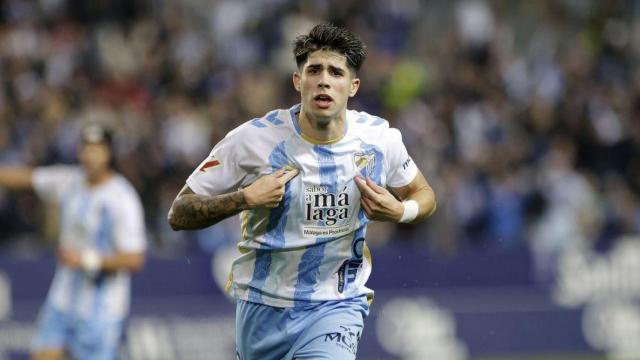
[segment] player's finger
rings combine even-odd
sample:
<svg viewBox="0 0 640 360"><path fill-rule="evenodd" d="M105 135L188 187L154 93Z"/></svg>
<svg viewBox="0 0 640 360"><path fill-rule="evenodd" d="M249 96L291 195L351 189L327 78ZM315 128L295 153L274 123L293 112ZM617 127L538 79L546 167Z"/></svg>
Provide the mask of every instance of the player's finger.
<svg viewBox="0 0 640 360"><path fill-rule="evenodd" d="M364 210L368 218L371 218L373 213L371 209L368 205L364 200L361 200L361 206Z"/></svg>
<svg viewBox="0 0 640 360"><path fill-rule="evenodd" d="M365 179L367 185L375 192L379 194L383 194L385 189L374 182L371 178L367 177Z"/></svg>
<svg viewBox="0 0 640 360"><path fill-rule="evenodd" d="M299 170L297 168L293 168L286 171L285 171L284 175L280 177L280 180L284 183L286 184L288 182L292 179L299 174Z"/></svg>
<svg viewBox="0 0 640 360"><path fill-rule="evenodd" d="M281 198L279 199L272 199L265 205L269 208L274 208L278 206L279 206L280 202L281 202Z"/></svg>
<svg viewBox="0 0 640 360"><path fill-rule="evenodd" d="M376 201L373 199L372 199L365 197L361 197L361 201L364 202L371 211L376 211L374 210L378 209L378 205Z"/></svg>
<svg viewBox="0 0 640 360"><path fill-rule="evenodd" d="M378 194L370 188L367 184L365 180L364 180L359 176L357 176L353 178L360 191L364 196L372 198L376 196Z"/></svg>
<svg viewBox="0 0 640 360"><path fill-rule="evenodd" d="M354 181L361 192L364 192L366 187L367 187L366 182L364 182L360 176L355 176L354 179Z"/></svg>
<svg viewBox="0 0 640 360"><path fill-rule="evenodd" d="M285 168L281 168L271 174L273 176L276 178L278 178L284 175L285 173Z"/></svg>
<svg viewBox="0 0 640 360"><path fill-rule="evenodd" d="M282 196L285 192L285 188L284 184L278 183L279 184L275 184L275 186L272 191L271 194L275 196ZM278 182L280 181L279 179Z"/></svg>

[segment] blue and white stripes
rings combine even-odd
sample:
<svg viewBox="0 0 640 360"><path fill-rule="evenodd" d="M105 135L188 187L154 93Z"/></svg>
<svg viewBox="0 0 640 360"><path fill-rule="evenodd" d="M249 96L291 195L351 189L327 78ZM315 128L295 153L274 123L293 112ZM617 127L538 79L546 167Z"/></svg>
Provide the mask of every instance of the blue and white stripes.
<svg viewBox="0 0 640 360"><path fill-rule="evenodd" d="M242 254L234 263L232 269L232 294L239 299L280 307L304 307L317 301L341 299L373 294L365 285L371 270L371 263L364 241L368 220L360 207L360 193L353 179L356 175L369 177L380 186L385 186L390 178L397 184L406 183L408 175L402 174L402 164L398 160L407 156L398 133L391 131L384 119L361 112L347 111L347 125L343 139L329 143L319 143L302 133L297 117L301 109L299 104L288 110L277 110L251 122L234 136L245 145L236 149L250 149L245 158L234 152L234 158L254 164L254 172L249 174L253 179L289 165L298 167L300 174L286 185L283 202L275 209L254 209L243 214L243 239L239 244ZM190 179L194 182L204 181L202 188L210 188L215 179L199 173Z"/></svg>

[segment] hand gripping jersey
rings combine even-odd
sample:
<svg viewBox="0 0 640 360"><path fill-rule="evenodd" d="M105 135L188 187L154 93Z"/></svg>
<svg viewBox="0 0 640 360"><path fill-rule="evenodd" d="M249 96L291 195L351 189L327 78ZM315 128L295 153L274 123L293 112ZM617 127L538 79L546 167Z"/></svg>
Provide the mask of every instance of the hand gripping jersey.
<svg viewBox="0 0 640 360"><path fill-rule="evenodd" d="M351 298L363 295L372 296L373 292L365 286L371 271L371 258L365 243L365 236L368 220L360 206L360 193L353 179L357 175L369 177L382 186L400 187L409 184L418 172L407 152L398 130L390 128L386 120L361 112L347 110L347 126L344 137L333 143L319 144L304 136L299 128L296 115L300 110L300 104L290 109L270 111L265 117L249 121L230 132L212 151L187 180L187 184L196 194L215 195L231 192L249 185L261 176L285 167L295 167L301 172L286 185L284 198L276 209L258 208L241 212L242 238L238 245L241 254L232 265L228 290L238 299L279 307L303 306L311 302Z"/></svg>
<svg viewBox="0 0 640 360"><path fill-rule="evenodd" d="M60 246L72 248L81 251L88 248L98 251L101 255L108 255L114 252L143 252L146 247L146 239L143 212L139 197L128 181L120 175L115 175L103 184L95 187L89 187L83 171L77 166L51 166L36 168L33 175L33 185L39 196L58 203L61 209ZM90 275L81 270L73 269L59 263L46 301L57 310L78 319L92 320L97 318L116 320L122 319L128 314L130 295L130 274L126 271Z"/></svg>

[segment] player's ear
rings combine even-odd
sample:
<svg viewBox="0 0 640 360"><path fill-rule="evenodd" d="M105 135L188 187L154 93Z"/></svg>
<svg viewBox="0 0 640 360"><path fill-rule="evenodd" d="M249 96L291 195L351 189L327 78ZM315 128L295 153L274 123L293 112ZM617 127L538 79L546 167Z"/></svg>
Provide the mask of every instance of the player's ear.
<svg viewBox="0 0 640 360"><path fill-rule="evenodd" d="M359 88L360 84L360 79L356 77L351 80L351 81L349 97L351 97L355 96Z"/></svg>
<svg viewBox="0 0 640 360"><path fill-rule="evenodd" d="M300 75L297 71L293 73L293 77L292 78L294 87L296 90L296 91L300 92Z"/></svg>

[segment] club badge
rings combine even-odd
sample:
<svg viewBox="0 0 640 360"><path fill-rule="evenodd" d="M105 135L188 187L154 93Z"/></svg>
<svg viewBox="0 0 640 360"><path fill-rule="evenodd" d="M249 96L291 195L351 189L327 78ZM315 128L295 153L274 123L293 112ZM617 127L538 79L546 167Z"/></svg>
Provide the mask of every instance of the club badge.
<svg viewBox="0 0 640 360"><path fill-rule="evenodd" d="M375 164L375 153L371 152L372 153L364 152L358 152L353 155L354 157L354 163L358 171L361 175L365 176L369 176L372 174Z"/></svg>

